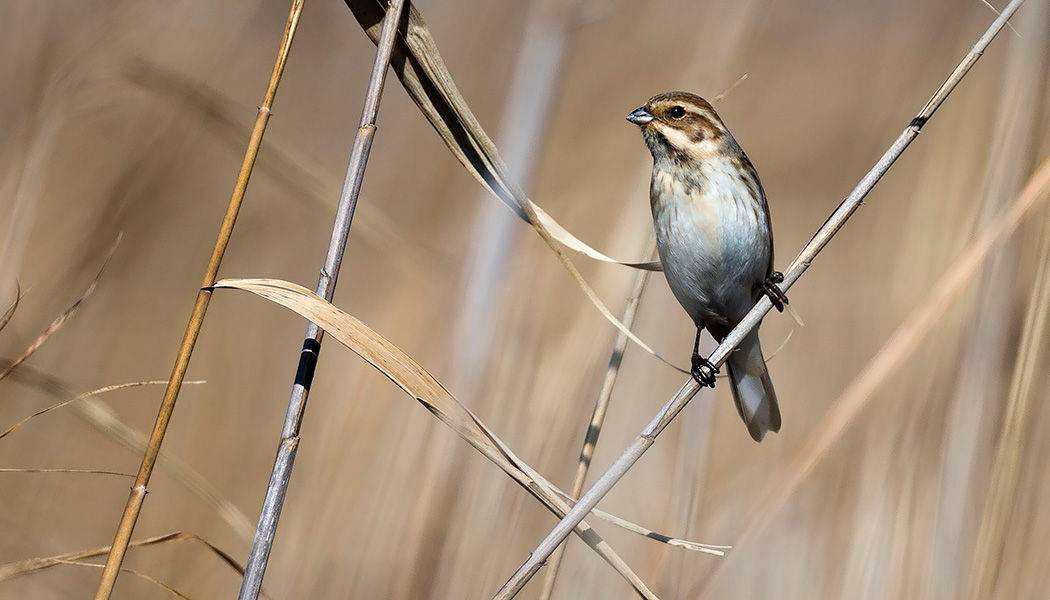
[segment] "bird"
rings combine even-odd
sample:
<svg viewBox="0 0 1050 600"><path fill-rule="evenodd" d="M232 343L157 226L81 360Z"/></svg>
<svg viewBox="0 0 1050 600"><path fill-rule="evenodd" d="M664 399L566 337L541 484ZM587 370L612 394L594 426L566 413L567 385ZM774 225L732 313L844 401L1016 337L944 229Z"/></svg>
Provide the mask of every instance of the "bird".
<svg viewBox="0 0 1050 600"><path fill-rule="evenodd" d="M720 343L751 309L762 294L766 294L779 311L788 300L777 284L783 282L783 275L773 270L773 239L771 222L766 197L756 169L710 103L696 94L677 91L656 95L625 118L639 127L653 159L650 200L658 252L670 290L697 326L691 365L691 373L698 383L713 388L718 368L699 354L700 334L705 328ZM738 412L754 441L761 442L768 432L781 430L781 416L777 399L765 361L756 326L727 358L729 386Z"/></svg>

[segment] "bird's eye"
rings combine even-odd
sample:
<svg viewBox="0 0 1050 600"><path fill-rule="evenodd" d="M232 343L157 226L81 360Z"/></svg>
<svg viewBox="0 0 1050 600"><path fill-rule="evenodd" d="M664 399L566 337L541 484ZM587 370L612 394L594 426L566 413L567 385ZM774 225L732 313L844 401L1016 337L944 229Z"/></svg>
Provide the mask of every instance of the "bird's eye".
<svg viewBox="0 0 1050 600"><path fill-rule="evenodd" d="M669 113L672 118L676 119L680 119L684 117L686 112L684 107L677 105L672 107Z"/></svg>

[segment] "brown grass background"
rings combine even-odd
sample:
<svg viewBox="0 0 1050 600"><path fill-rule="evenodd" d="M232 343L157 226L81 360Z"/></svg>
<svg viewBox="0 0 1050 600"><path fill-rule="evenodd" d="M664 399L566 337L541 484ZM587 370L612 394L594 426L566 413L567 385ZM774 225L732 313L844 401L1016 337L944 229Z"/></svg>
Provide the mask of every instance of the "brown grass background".
<svg viewBox="0 0 1050 600"><path fill-rule="evenodd" d="M0 2L0 304L10 302L17 281L28 294L0 338L1 356L14 358L87 287L118 232L125 236L93 297L26 365L81 390L167 376L225 206L287 14L287 1L65 2ZM565 46L550 88L519 90L524 106L550 102L546 118L518 125L537 154L525 186L535 200L581 238L617 258L640 258L652 225L646 201L650 158L625 114L657 92L682 88L713 98L746 72L748 79L716 106L763 176L776 232L777 267L783 267L894 138L995 16L979 0L889 0L877 3L800 0L593 2L419 1L421 9L464 95L497 142L514 126L508 97L516 70L538 64L518 54L529 26L550 37L540 47ZM1050 476L1040 462L1050 455L1047 361L1041 356L1002 550L976 546L1006 399L1047 214L1040 209L983 272L901 370L890 377L771 524L724 559L674 549L599 524L600 531L662 598L843 598L962 598L971 587L975 560L1000 566L993 598L1042 598L1050 581ZM1031 0L999 39L790 296L807 323L770 364L784 412L784 430L759 445L749 440L724 387L701 394L601 507L669 535L733 545L766 482L783 471L837 397L995 210L1011 200L1048 149L1047 4ZM527 225L512 221L492 280L473 276L484 236L508 216L457 164L394 79L390 79L336 300L430 370L531 464L566 489L615 334ZM549 513L364 362L330 340L321 356L294 475L264 588L275 598L483 598L492 593L555 522ZM374 51L341 1L309 0L257 167L221 276L284 278L313 288ZM266 484L305 325L300 318L246 294L219 292L211 306L188 376L208 383L184 388L164 449L191 465L254 523ZM131 480L103 475L0 473L0 563L110 544ZM69 408L36 419L0 442L0 467L137 470L140 457ZM602 471L681 382L683 377L631 346L595 461ZM135 537L180 530L198 534L243 561L249 541L169 470L156 471ZM233 598L240 577L201 547L186 543L131 551L126 563L196 598ZM662 353L686 364L693 331L659 275L643 300L635 331ZM573 538L555 598L632 598L626 583ZM0 598L89 598L99 570L62 566L0 583ZM58 400L14 375L0 383L0 430ZM162 389L146 386L99 397L128 427L151 429ZM624 303L634 272L576 257L576 262L614 312ZM117 585L116 598L168 598L168 592L126 573ZM762 327L768 353L792 330L791 320L774 313ZM467 303L474 285L488 292L480 309ZM521 597L536 597L539 579Z"/></svg>

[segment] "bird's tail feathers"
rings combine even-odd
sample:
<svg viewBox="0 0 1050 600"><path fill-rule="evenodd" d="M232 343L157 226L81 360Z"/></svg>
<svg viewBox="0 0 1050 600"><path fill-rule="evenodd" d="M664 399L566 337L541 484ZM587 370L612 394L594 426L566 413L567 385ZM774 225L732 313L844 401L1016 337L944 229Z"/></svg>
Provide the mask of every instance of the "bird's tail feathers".
<svg viewBox="0 0 1050 600"><path fill-rule="evenodd" d="M762 352L757 330L751 331L738 347L729 357L727 362L729 381L736 407L748 430L753 439L760 442L769 431L778 432L781 427L781 417L776 396Z"/></svg>

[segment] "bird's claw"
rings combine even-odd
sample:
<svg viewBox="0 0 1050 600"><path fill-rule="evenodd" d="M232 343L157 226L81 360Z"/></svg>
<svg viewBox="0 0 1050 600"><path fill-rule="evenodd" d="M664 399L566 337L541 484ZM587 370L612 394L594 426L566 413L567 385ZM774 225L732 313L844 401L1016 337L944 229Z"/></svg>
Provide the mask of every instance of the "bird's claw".
<svg viewBox="0 0 1050 600"><path fill-rule="evenodd" d="M691 362L691 375L701 386L714 388L716 380L715 376L721 371L712 363L698 354L693 354Z"/></svg>
<svg viewBox="0 0 1050 600"><path fill-rule="evenodd" d="M774 271L764 280L762 288L764 293L768 297L774 308L779 312L784 312L784 305L789 303L787 296L780 288L777 284L784 282L784 277L782 273Z"/></svg>

